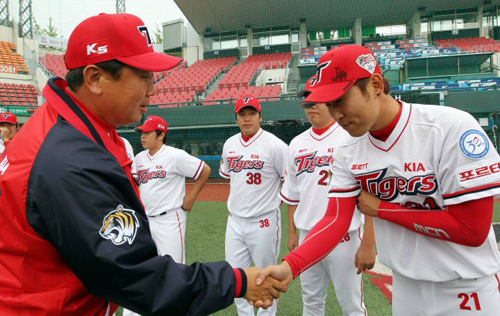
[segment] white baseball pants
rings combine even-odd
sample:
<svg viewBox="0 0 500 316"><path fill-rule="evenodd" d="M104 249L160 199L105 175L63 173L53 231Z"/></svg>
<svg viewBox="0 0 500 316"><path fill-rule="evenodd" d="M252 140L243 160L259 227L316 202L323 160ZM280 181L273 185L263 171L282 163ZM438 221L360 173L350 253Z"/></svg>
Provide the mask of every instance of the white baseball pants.
<svg viewBox="0 0 500 316"><path fill-rule="evenodd" d="M244 218L232 215L228 216L225 244L225 252L226 260L235 268L249 268L254 263L256 267L264 268L270 265L275 265L280 253L281 231L281 217L280 210L278 209L256 217L248 218ZM235 300L239 316L255 316L254 307L241 297ZM266 310L262 309L258 309L258 315L276 315L277 311L278 301L274 301L272 306Z"/></svg>

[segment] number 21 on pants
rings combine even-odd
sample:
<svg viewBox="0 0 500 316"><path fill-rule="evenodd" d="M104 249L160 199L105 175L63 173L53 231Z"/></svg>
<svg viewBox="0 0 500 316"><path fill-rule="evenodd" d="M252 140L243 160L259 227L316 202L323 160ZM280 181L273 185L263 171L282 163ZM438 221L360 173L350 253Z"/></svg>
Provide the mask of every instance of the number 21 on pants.
<svg viewBox="0 0 500 316"><path fill-rule="evenodd" d="M479 301L479 297L477 293L473 293L469 295L465 293L459 293L457 297L462 300L460 307L461 310L467 310L471 311L475 306L475 310L481 310L480 302ZM471 298L473 300L473 304L468 302Z"/></svg>

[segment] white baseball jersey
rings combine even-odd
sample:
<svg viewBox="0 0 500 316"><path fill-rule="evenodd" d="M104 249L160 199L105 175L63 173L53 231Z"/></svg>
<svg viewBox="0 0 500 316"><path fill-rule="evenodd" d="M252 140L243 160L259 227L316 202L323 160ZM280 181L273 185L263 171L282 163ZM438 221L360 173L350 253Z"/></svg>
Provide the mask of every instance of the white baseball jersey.
<svg viewBox="0 0 500 316"><path fill-rule="evenodd" d="M124 142L127 154L129 158L129 159L134 160L134 156L133 148L129 141L125 138L121 137Z"/></svg>
<svg viewBox="0 0 500 316"><path fill-rule="evenodd" d="M5 146L1 137L1 132L0 134L0 156L5 150Z"/></svg>
<svg viewBox="0 0 500 316"><path fill-rule="evenodd" d="M169 210L181 207L185 196L185 177L196 179L199 177L203 168L204 162L199 159L188 154L184 151L170 146L163 145L161 149L153 156L150 155L148 150L143 151L137 155L134 162L136 172L136 179L139 185L142 203L143 202L148 216L154 216Z"/></svg>
<svg viewBox="0 0 500 316"><path fill-rule="evenodd" d="M329 185L331 177L331 167L333 163L333 154L337 147L351 136L336 123L321 135L315 134L312 128L302 133L293 139L289 146L288 153L287 169L285 174L283 186L280 193L280 197L282 201L290 205L298 205L294 217L294 221L297 228L303 230L310 230L323 218L328 206L328 197ZM360 212L356 209L349 231L357 230L364 223L364 218Z"/></svg>
<svg viewBox="0 0 500 316"><path fill-rule="evenodd" d="M420 209L442 209L446 206L500 194L500 158L487 136L474 118L465 112L448 107L403 103L401 117L395 128L387 140L383 142L373 137L368 133L360 138L352 138L338 148L334 155L333 174L329 197L349 197L358 196L362 188L386 201ZM393 223L375 218L375 230L379 260L400 274L411 279L438 282L459 279L471 279L493 274L500 270L500 256L492 228L487 239L480 247L469 247L421 235ZM440 229L420 226L416 222L414 226L425 234L447 236L446 232Z"/></svg>
<svg viewBox="0 0 500 316"><path fill-rule="evenodd" d="M261 129L246 143L243 139L241 133L233 136L226 141L224 145L219 173L223 177L230 180L230 194L228 202L228 208L230 213L241 217L254 217L278 209L280 204L280 200L278 196L281 184L281 179L285 172L286 167L287 145L277 137Z"/></svg>

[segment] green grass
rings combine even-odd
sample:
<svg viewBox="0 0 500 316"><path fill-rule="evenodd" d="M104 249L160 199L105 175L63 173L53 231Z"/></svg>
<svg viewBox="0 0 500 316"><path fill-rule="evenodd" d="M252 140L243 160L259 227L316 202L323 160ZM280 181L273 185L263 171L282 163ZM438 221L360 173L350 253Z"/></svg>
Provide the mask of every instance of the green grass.
<svg viewBox="0 0 500 316"><path fill-rule="evenodd" d="M216 202L197 202L193 211L188 216L186 238L186 246L187 262L190 263L197 261L202 262L224 260L224 246L225 232L227 220L227 210L226 203ZM365 301L369 314L375 316L386 316L391 314L391 307L387 299L378 288L373 285L365 274L364 279L364 285ZM287 316L302 315L302 302L301 295L300 280L295 280L290 284L288 292L282 295L279 304L279 309L278 314ZM330 284L326 307L326 315L342 315L341 310L336 300L333 287ZM281 258L288 254L287 243L287 234L288 230L287 215L285 208L283 208L282 219L282 231L284 232L281 245ZM236 308L232 305L226 309L213 315L221 316L230 315L237 315Z"/></svg>
<svg viewBox="0 0 500 316"><path fill-rule="evenodd" d="M500 222L500 203L495 203L494 207L494 211L493 222L495 223Z"/></svg>
<svg viewBox="0 0 500 316"><path fill-rule="evenodd" d="M227 220L227 210L226 203L220 202L197 202L192 212L188 214L186 238L186 247L187 261L189 264L197 261L202 262L217 261L224 260L224 246L225 232ZM377 287L373 285L369 279L370 275L363 275L364 285L365 302L370 316L384 316L391 315L391 306L388 300ZM282 295L279 305L278 315L295 316L302 315L302 305L300 280L295 280L290 284L288 292ZM330 283L326 305L326 315L342 315L341 310L336 300L334 290ZM286 209L282 207L282 229L283 233L281 247L281 258L288 254L287 243L287 238L288 226ZM234 305L213 315L219 316L232 316L237 315L236 309ZM500 222L500 203L495 203L495 210L493 218L493 222ZM116 315L121 316L121 310L119 310Z"/></svg>

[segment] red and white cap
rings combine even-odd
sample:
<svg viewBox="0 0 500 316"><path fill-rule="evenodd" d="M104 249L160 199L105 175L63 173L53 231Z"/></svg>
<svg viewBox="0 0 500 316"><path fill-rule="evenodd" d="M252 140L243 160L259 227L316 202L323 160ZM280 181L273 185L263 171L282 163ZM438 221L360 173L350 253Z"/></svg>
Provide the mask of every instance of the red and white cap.
<svg viewBox="0 0 500 316"><path fill-rule="evenodd" d="M145 123L141 126L135 128L136 131L149 132L155 131L158 130L167 133L167 128L168 126L166 121L162 118L158 116L148 116L148 117Z"/></svg>
<svg viewBox="0 0 500 316"><path fill-rule="evenodd" d="M251 107L255 109L260 112L261 112L261 107L260 103L256 97L252 95L248 94L245 94L236 101L236 110L235 108L236 113L239 113L243 108L247 107Z"/></svg>
<svg viewBox="0 0 500 316"><path fill-rule="evenodd" d="M317 75L314 75L307 81L305 89L302 90L297 93L297 97L300 98L305 98L310 95L312 91L316 86L317 79ZM302 107L304 108L308 108L312 107L317 103L311 102L301 102Z"/></svg>
<svg viewBox="0 0 500 316"><path fill-rule="evenodd" d="M370 50L360 45L342 45L324 54L320 59L317 68L317 80L311 93L303 102L322 103L336 100L342 96L360 79L371 77L374 73L382 74L380 67L376 58Z"/></svg>
<svg viewBox="0 0 500 316"><path fill-rule="evenodd" d="M66 68L70 70L115 59L128 65L140 69L148 71L165 71L174 67L182 61L182 59L164 54L154 52L150 35L148 30L143 21L135 15L129 14L108 14L103 13L89 18L80 23L72 33L69 39L65 59Z"/></svg>
<svg viewBox="0 0 500 316"><path fill-rule="evenodd" d="M8 123L16 125L18 124L18 122L17 118L15 114L9 112L5 112L0 114L0 123Z"/></svg>

